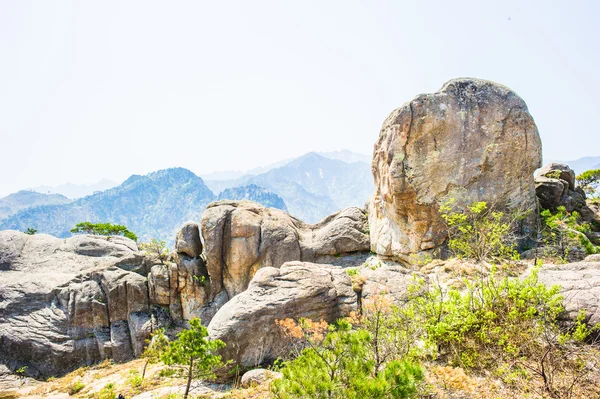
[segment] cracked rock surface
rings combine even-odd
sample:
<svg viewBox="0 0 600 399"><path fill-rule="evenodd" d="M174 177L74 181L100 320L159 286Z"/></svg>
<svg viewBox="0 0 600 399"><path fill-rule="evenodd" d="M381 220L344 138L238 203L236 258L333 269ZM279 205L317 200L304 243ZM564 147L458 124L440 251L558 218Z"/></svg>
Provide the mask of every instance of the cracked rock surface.
<svg viewBox="0 0 600 399"><path fill-rule="evenodd" d="M492 82L475 79L462 78L449 81L437 93L420 95L392 112L384 123L374 149L372 168L375 181L375 195L370 203L369 216L371 239L371 250L382 256L407 262L411 254L434 252L443 245L447 235L446 227L439 213L439 204L451 198L455 198L457 207L483 200L495 204L496 209L516 208L533 211L521 226L521 235L526 236L534 230L536 223L536 200L533 173L541 164L541 142L536 125L523 100L510 89Z"/></svg>

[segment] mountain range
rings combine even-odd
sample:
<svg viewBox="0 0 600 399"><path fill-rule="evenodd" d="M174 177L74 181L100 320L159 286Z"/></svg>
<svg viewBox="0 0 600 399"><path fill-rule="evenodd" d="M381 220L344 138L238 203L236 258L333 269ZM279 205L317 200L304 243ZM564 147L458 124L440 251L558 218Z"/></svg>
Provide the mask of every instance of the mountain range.
<svg viewBox="0 0 600 399"><path fill-rule="evenodd" d="M0 199L0 219L8 217L22 210L36 206L47 205L55 205L66 204L72 201L71 199L59 194L44 194L28 190L22 190Z"/></svg>
<svg viewBox="0 0 600 399"><path fill-rule="evenodd" d="M368 159L367 156L342 151L333 153L309 153L281 164L273 164L270 169L256 175L246 174L235 179L219 180L204 180L187 169L175 168L154 172L145 176L133 175L119 186L72 201L65 198L67 202L56 204L50 202L50 197L35 206L24 207L0 221L0 229L14 229L22 231L31 228L60 237L70 237L69 230L77 223L83 221L116 223L125 225L143 241L155 238L171 242L177 229L187 220L199 220L207 204L217 199L249 199L267 206L283 209L302 220L313 223L341 209L351 205L363 206L373 191L373 182L369 163L357 159Z"/></svg>
<svg viewBox="0 0 600 399"><path fill-rule="evenodd" d="M218 199L248 199L267 206L286 210L294 216L308 223L314 223L335 212L349 206L363 206L374 190L369 156L344 150L335 152L312 152L299 157L243 172L235 171L225 171L199 177L189 170L181 168L167 169L151 173L145 176L133 175L120 185L73 200L58 194L43 194L30 191L22 191L0 199L0 229L14 229L22 231L31 228L60 237L70 237L69 230L77 223L83 221L116 223L125 225L143 241L156 238L172 243L175 232L184 221L191 220L199 221L207 204ZM600 157L588 157L566 163L578 173L594 168L600 168Z"/></svg>

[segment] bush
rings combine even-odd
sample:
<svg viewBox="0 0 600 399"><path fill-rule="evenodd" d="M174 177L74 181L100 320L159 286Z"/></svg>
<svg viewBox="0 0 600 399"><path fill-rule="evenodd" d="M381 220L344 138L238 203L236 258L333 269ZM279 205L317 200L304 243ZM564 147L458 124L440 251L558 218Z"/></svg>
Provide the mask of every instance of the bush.
<svg viewBox="0 0 600 399"><path fill-rule="evenodd" d="M516 215L511 218L507 217L503 212L496 212L489 208L487 202L476 202L463 209L458 209L455 205L455 201L452 199L440 206L440 212L448 227L448 248L457 256L478 261L500 259L518 259L519 255L515 249L516 241L513 233L515 223L523 216Z"/></svg>
<svg viewBox="0 0 600 399"><path fill-rule="evenodd" d="M35 235L37 233L37 229L33 228L29 227L31 228L27 228L24 232L25 234L30 235Z"/></svg>
<svg viewBox="0 0 600 399"><path fill-rule="evenodd" d="M109 236L113 236L117 235L124 236L134 241L137 241L137 237L135 234L128 230L126 226L120 225L115 225L108 223L102 223L80 222L74 228L69 231L72 233L82 233L87 234Z"/></svg>
<svg viewBox="0 0 600 399"><path fill-rule="evenodd" d="M546 209L542 210L540 214L542 219L543 226L542 231L542 242L545 247L549 248L553 253L549 254L559 257L562 261L568 261L568 255L570 250L574 248L583 250L588 254L592 254L600 252L598 248L590 242L586 234L591 232L591 227L589 223L582 222L579 213L575 211L569 213L564 206L560 206L554 213Z"/></svg>
<svg viewBox="0 0 600 399"><path fill-rule="evenodd" d="M81 381L77 381L75 382L69 386L68 391L69 395L74 395L81 391L85 386L85 384Z"/></svg>
<svg viewBox="0 0 600 399"><path fill-rule="evenodd" d="M518 385L518 378L538 378L544 388L545 393L551 393L551 397L567 397L566 393L584 381L590 370L585 364L595 356L589 348L582 347L581 343L590 337L594 330L588 328L584 322L585 314L581 316L572 328L560 327L559 318L563 310L559 286L548 288L538 281L536 268L530 275L521 280L508 278L497 279L493 273L489 278L467 284L467 291L461 292L452 288L444 292L438 285L411 299L410 306L414 307L415 323L423 325L425 345L437 351L437 357L451 365L473 370L490 371L508 382L512 380Z"/></svg>
<svg viewBox="0 0 600 399"><path fill-rule="evenodd" d="M418 384L424 377L422 369L418 365L406 360L390 359L378 369L375 362L369 352L369 345L374 339L366 329L352 330L352 326L348 321L340 320L336 326L329 326L325 336L326 323L317 323L302 319L297 325L289 320L278 322L287 334L297 338L303 338L306 345L297 358L284 363L282 368L283 378L272 383L272 394L277 398L378 398L408 398L416 394Z"/></svg>

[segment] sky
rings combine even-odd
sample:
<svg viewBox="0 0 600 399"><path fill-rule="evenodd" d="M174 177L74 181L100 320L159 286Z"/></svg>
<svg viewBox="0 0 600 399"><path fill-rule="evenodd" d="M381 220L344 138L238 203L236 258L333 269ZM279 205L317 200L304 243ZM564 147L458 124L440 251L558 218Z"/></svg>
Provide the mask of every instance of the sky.
<svg viewBox="0 0 600 399"><path fill-rule="evenodd" d="M3 0L0 9L0 196L31 186L94 182L104 178L121 181L133 174L144 174L163 168L181 166L200 174L221 170L245 170L315 151L349 150L370 155L386 115L418 94L437 91L448 80L457 77L475 77L494 81L512 88L526 101L540 131L545 159L567 160L600 155L600 131L594 120L600 111L599 40L600 1L350 1L105 1L53 1Z"/></svg>

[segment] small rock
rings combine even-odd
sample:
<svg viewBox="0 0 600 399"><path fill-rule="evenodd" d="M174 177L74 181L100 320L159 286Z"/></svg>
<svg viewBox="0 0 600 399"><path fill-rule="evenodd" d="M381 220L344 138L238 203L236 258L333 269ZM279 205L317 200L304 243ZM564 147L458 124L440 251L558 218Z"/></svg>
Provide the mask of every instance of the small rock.
<svg viewBox="0 0 600 399"><path fill-rule="evenodd" d="M255 385L260 385L269 380L278 379L282 378L283 376L281 373L259 368L260 369L254 369L247 372L242 376L241 381L241 386L244 388L248 388Z"/></svg>

